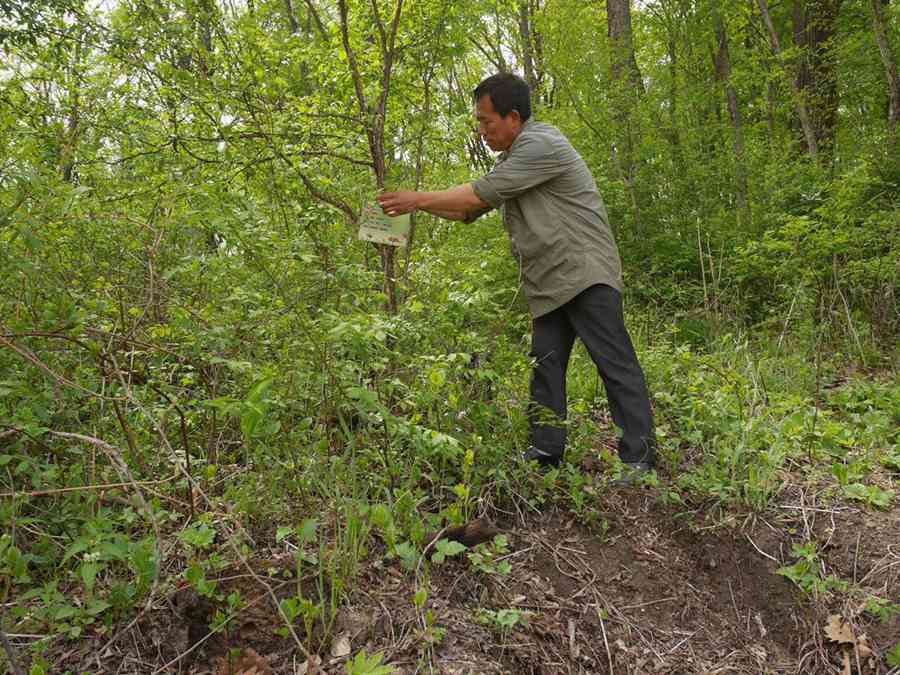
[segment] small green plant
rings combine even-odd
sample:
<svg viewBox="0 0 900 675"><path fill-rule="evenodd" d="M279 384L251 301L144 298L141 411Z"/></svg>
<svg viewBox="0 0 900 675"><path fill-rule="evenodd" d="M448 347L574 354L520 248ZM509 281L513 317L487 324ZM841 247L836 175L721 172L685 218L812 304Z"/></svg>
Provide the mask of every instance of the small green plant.
<svg viewBox="0 0 900 675"><path fill-rule="evenodd" d="M900 668L900 643L897 643L891 650L886 653L886 659L887 665L893 668Z"/></svg>
<svg viewBox="0 0 900 675"><path fill-rule="evenodd" d="M900 605L892 602L884 598L873 596L867 602L864 610L878 618L880 622L887 623L897 616L900 616Z"/></svg>
<svg viewBox="0 0 900 675"><path fill-rule="evenodd" d="M441 539L435 543L435 551L431 557L432 562L436 564L442 564L446 558L456 556L466 550L465 546L458 542L446 539Z"/></svg>
<svg viewBox="0 0 900 675"><path fill-rule="evenodd" d="M777 571L778 574L791 580L803 591L808 594L819 594L826 595L833 589L843 589L847 584L831 574L823 578L820 572L820 563L818 555L816 542L811 541L804 544L794 544L792 548L793 555L798 559L794 564L780 567Z"/></svg>
<svg viewBox="0 0 900 675"><path fill-rule="evenodd" d="M280 603L280 607L284 615L292 625L298 617L302 619L306 635L307 644L311 644L313 628L316 620L322 615L322 603L314 603L309 599L297 596L284 599ZM287 637L290 632L288 626L283 626L274 631L282 637Z"/></svg>
<svg viewBox="0 0 900 675"><path fill-rule="evenodd" d="M227 604L227 608L221 608L217 609L210 625L211 630L216 631L228 631L230 624L239 613L245 604L239 592L235 591L227 596L226 600Z"/></svg>
<svg viewBox="0 0 900 675"><path fill-rule="evenodd" d="M523 625L527 625L533 613L527 611L512 608L506 609L492 610L481 608L476 612L476 619L481 623L489 627L503 635L508 635L516 626Z"/></svg>
<svg viewBox="0 0 900 675"><path fill-rule="evenodd" d="M880 509L885 509L889 508L894 498L895 494L893 490L885 490L875 485L865 485L861 483L852 483L843 487L843 493L847 498L865 503L866 505Z"/></svg>
<svg viewBox="0 0 900 675"><path fill-rule="evenodd" d="M508 539L504 534L497 534L491 542L480 544L470 551L467 555L470 562L475 569L486 574L508 575L511 570L511 564L506 560L501 559L509 552Z"/></svg>
<svg viewBox="0 0 900 675"><path fill-rule="evenodd" d="M396 672L396 669L389 665L382 665L383 654L379 652L370 656L362 649L354 658L346 663L345 668L347 675L391 675Z"/></svg>
<svg viewBox="0 0 900 675"><path fill-rule="evenodd" d="M887 468L894 472L900 472L900 450L894 450L889 452L881 458L881 463Z"/></svg>
<svg viewBox="0 0 900 675"><path fill-rule="evenodd" d="M182 542L197 550L206 550L213 544L216 534L215 530L205 522L201 522L191 526L180 533L179 538Z"/></svg>

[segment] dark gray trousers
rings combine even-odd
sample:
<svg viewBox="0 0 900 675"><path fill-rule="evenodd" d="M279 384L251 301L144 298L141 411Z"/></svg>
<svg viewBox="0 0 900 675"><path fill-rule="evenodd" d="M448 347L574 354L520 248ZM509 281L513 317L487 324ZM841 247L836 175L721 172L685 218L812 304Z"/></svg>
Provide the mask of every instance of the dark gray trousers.
<svg viewBox="0 0 900 675"><path fill-rule="evenodd" d="M622 431L618 446L620 459L624 462L655 462L655 447L651 407L643 372L638 362L630 337L624 324L621 293L610 286L599 284L590 287L556 310L533 320L533 337L531 355L535 360L531 382L530 428L532 445L557 457L562 457L566 443L566 427L560 424L567 416L566 373L569 359L576 335L581 339L595 364L604 383L613 421Z"/></svg>

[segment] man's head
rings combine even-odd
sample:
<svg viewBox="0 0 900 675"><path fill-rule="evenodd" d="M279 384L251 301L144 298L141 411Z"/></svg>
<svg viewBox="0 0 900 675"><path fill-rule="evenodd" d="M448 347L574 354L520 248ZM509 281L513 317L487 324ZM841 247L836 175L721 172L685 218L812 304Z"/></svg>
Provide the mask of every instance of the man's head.
<svg viewBox="0 0 900 675"><path fill-rule="evenodd" d="M493 151L507 151L521 130L523 125L531 117L531 104L528 84L521 78L511 73L498 73L483 80L474 90L475 114L479 124L479 133Z"/></svg>

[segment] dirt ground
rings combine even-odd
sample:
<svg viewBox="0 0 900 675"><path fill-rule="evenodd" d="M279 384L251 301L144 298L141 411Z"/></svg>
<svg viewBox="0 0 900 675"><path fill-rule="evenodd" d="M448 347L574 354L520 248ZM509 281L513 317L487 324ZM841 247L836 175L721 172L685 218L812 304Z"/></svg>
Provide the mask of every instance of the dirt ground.
<svg viewBox="0 0 900 675"><path fill-rule="evenodd" d="M144 673L190 673L194 675L344 673L348 657L363 649L369 654L379 652L400 673L482 674L645 673L791 673L888 674L884 653L900 641L900 619L882 622L863 612L866 592L898 602L900 591L900 508L878 513L846 506L822 508L808 495L784 494L781 505L764 517L731 518L714 526L703 510L670 509L660 504L657 489L641 487L605 491L597 503L607 527L588 530L564 510L512 514L497 525L510 539L508 575L477 573L462 556L433 567L426 582L422 569L406 571L394 560L365 566L347 604L337 611L329 636L317 627L312 633L326 658L308 663L291 638L275 634L281 625L270 596L285 598L296 592L296 581L283 579L283 571L293 566L289 554L253 561L268 589L240 569L220 577L220 591L238 590L247 603L226 634L208 632L214 609L187 592L176 594L148 615L114 648L98 655L83 643L56 663L75 672ZM822 577L832 574L862 590L810 598L775 570L792 562L791 543L817 539ZM483 620L486 610L515 610L504 615L519 619L510 629ZM415 591L428 584L428 600L418 610L413 602ZM829 639L829 623L843 630L844 643ZM305 581L304 593L316 593L315 580ZM299 619L295 627L302 640L306 634Z"/></svg>

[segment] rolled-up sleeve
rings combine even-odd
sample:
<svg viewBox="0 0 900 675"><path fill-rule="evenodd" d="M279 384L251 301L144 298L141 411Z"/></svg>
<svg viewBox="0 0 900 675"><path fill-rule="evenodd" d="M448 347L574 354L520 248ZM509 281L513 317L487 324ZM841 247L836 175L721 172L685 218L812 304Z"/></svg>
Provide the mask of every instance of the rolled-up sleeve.
<svg viewBox="0 0 900 675"><path fill-rule="evenodd" d="M461 222L467 223L471 223L483 215L493 210L493 207L489 205L489 206L477 209L467 212ZM483 197L481 201L485 201Z"/></svg>
<svg viewBox="0 0 900 675"><path fill-rule="evenodd" d="M472 183L473 190L480 199L494 208L499 208L505 201L515 198L528 190L560 175L565 167L558 154L550 143L543 139L522 135L513 146L505 159L501 162L488 174Z"/></svg>

